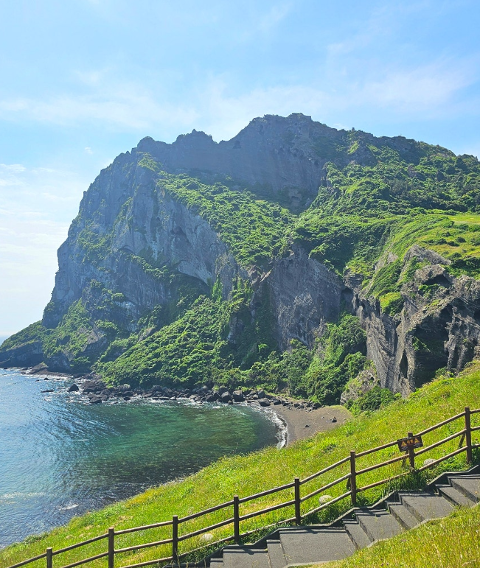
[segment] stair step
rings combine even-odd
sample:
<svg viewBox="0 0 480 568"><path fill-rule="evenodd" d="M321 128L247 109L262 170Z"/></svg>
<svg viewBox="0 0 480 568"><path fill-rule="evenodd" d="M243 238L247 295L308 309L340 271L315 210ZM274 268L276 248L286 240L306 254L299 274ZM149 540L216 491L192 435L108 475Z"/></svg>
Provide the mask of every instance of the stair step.
<svg viewBox="0 0 480 568"><path fill-rule="evenodd" d="M464 476L453 476L449 477L450 484L456 489L468 497L472 499L476 502L480 500L480 475L466 475Z"/></svg>
<svg viewBox="0 0 480 568"><path fill-rule="evenodd" d="M213 558L215 559L210 559L210 568L223 568L223 559L221 558Z"/></svg>
<svg viewBox="0 0 480 568"><path fill-rule="evenodd" d="M420 521L402 504L390 503L392 504L388 504L388 508L395 519L399 522L401 526L407 530L411 529L418 525Z"/></svg>
<svg viewBox="0 0 480 568"><path fill-rule="evenodd" d="M270 568L267 550L262 549L258 549L242 546L230 547L225 549L223 555L223 568Z"/></svg>
<svg viewBox="0 0 480 568"><path fill-rule="evenodd" d="M347 521L349 520L343 522L347 533L348 534L357 550L364 548L370 545L372 541L367 534L359 524L358 522L354 521Z"/></svg>
<svg viewBox="0 0 480 568"><path fill-rule="evenodd" d="M436 485L440 495L443 496L455 506L472 506L476 501L458 490L450 485Z"/></svg>
<svg viewBox="0 0 480 568"><path fill-rule="evenodd" d="M356 517L360 525L372 541L382 540L395 536L403 531L403 528L397 520L386 510L355 510Z"/></svg>
<svg viewBox="0 0 480 568"><path fill-rule="evenodd" d="M279 531L280 539L286 560L288 564L299 564L316 563L343 559L351 555L355 552L355 547L344 528L323 528L319 529L311 528L301 528L290 530L283 530Z"/></svg>
<svg viewBox="0 0 480 568"><path fill-rule="evenodd" d="M443 497L428 493L401 493L400 495L402 504L420 521L444 517L450 514L453 509L453 505Z"/></svg>
<svg viewBox="0 0 480 568"><path fill-rule="evenodd" d="M270 561L271 568L284 568L288 563L285 557L282 545L279 540L267 540L267 549Z"/></svg>

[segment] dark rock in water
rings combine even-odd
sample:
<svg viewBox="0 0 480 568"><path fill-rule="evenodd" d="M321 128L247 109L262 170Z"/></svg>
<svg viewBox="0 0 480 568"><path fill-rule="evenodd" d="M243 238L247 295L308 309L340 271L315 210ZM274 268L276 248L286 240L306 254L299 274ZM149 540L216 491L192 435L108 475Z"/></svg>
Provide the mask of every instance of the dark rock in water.
<svg viewBox="0 0 480 568"><path fill-rule="evenodd" d="M261 398L263 399L259 399L258 401L261 407L266 407L270 406L271 403L270 402L267 398Z"/></svg>
<svg viewBox="0 0 480 568"><path fill-rule="evenodd" d="M103 381L99 380L88 380L83 383L83 392L84 394L93 393L98 393L102 391L106 388L106 384Z"/></svg>
<svg viewBox="0 0 480 568"><path fill-rule="evenodd" d="M91 395L90 394L89 399L90 404L99 404L103 402L102 399L102 397L97 395Z"/></svg>
<svg viewBox="0 0 480 568"><path fill-rule="evenodd" d="M243 393L241 390L237 390L233 392L233 398L234 402L241 402L245 400Z"/></svg>
<svg viewBox="0 0 480 568"><path fill-rule="evenodd" d="M221 402L226 403L232 401L232 397L228 390L227 390L220 395L220 398Z"/></svg>
<svg viewBox="0 0 480 568"><path fill-rule="evenodd" d="M42 390L41 393L45 393L54 392L54 389L45 389L47 390Z"/></svg>
<svg viewBox="0 0 480 568"><path fill-rule="evenodd" d="M46 372L48 369L47 365L43 362L37 365L36 365L27 371L27 374L37 374Z"/></svg>
<svg viewBox="0 0 480 568"><path fill-rule="evenodd" d="M205 396L205 402L214 402L216 399L216 397L212 394Z"/></svg>
<svg viewBox="0 0 480 568"><path fill-rule="evenodd" d="M73 383L67 390L67 392L78 392L80 390L77 384Z"/></svg>

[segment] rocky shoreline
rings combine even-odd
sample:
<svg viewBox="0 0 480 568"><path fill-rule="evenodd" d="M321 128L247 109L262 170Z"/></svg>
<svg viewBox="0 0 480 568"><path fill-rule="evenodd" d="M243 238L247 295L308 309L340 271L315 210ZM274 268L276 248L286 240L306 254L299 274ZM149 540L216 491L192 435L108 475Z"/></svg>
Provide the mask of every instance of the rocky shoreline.
<svg viewBox="0 0 480 568"><path fill-rule="evenodd" d="M221 403L226 404L245 403L255 403L264 408L279 405L292 409L303 410L310 410L321 407L317 403L301 400L291 400L280 396L268 394L262 389L236 390L231 392L224 386L214 387L203 385L194 389L180 388L172 388L161 385L155 385L148 389L134 388L127 384L116 386L109 386L100 379L93 379L87 377L71 385L69 391L79 391L86 396L91 404L97 404L114 399L122 399L127 401L134 397L147 399L151 398L155 400L167 400L188 399L194 402L203 403Z"/></svg>
<svg viewBox="0 0 480 568"><path fill-rule="evenodd" d="M267 393L262 389L241 389L229 391L227 387L205 384L194 389L182 388L172 388L161 385L155 385L147 389L133 388L129 385L109 386L95 374L73 377L67 374L47 372L41 366L20 370L29 375L40 375L46 378L62 378L75 380L67 389L70 393L79 392L91 405L117 401L129 401L133 399L160 401L188 400L194 403L246 404L271 412L279 430L279 447L283 447L296 440L305 438L321 431L327 431L351 418L349 411L343 407L325 407L307 400L290 399L286 397Z"/></svg>

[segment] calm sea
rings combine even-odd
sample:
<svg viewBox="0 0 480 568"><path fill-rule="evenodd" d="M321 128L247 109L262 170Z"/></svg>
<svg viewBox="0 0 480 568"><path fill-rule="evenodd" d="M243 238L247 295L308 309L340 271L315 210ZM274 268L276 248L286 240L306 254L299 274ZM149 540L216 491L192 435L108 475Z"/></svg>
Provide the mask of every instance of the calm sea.
<svg viewBox="0 0 480 568"><path fill-rule="evenodd" d="M249 452L277 442L275 424L266 414L244 406L215 406L173 401L134 401L97 405L88 405L80 394L66 392L72 380L42 378L23 375L16 371L0 369L0 548L26 537L65 523L72 517L139 493L148 487L191 474L224 455Z"/></svg>

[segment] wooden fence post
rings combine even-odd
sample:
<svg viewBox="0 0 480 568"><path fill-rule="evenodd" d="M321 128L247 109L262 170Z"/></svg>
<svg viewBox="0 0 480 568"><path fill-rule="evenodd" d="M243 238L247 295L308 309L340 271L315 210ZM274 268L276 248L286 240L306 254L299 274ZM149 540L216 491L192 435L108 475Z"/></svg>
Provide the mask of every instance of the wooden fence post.
<svg viewBox="0 0 480 568"><path fill-rule="evenodd" d="M465 431L466 453L466 459L468 464L472 464L472 452L471 429L471 423L470 408L465 406Z"/></svg>
<svg viewBox="0 0 480 568"><path fill-rule="evenodd" d="M408 452L409 462L411 469L415 470L415 451L414 447L412 447L408 446ZM407 437L410 439L414 437L412 432L409 432Z"/></svg>
<svg viewBox="0 0 480 568"><path fill-rule="evenodd" d="M236 544L239 544L240 536L240 524L239 503L239 499L238 495L235 495L233 499L234 515L234 539Z"/></svg>
<svg viewBox="0 0 480 568"><path fill-rule="evenodd" d="M46 564L47 568L52 568L53 564L53 549L51 548L47 548L46 551Z"/></svg>
<svg viewBox="0 0 480 568"><path fill-rule="evenodd" d="M299 477L294 479L295 487L295 521L297 526L301 525L302 520L301 517L301 512L300 489L300 481Z"/></svg>
<svg viewBox="0 0 480 568"><path fill-rule="evenodd" d="M352 505L356 507L356 496L357 492L356 477L356 454L354 450L350 450L350 481L351 501Z"/></svg>
<svg viewBox="0 0 480 568"><path fill-rule="evenodd" d="M113 527L108 528L108 568L114 568L114 556L115 552L114 545L114 540L115 532Z"/></svg>
<svg viewBox="0 0 480 568"><path fill-rule="evenodd" d="M173 562L178 564L178 516L174 515L172 521L172 552Z"/></svg>

